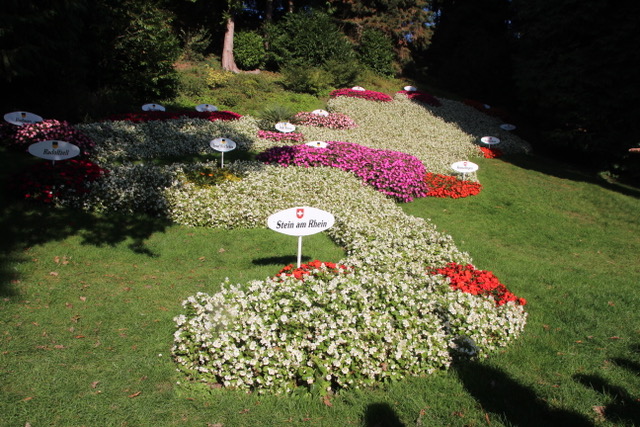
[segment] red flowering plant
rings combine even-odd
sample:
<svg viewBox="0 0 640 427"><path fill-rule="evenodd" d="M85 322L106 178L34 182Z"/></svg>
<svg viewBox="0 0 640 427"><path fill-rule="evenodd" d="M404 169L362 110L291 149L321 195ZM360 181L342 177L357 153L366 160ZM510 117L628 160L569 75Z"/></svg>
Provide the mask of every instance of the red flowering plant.
<svg viewBox="0 0 640 427"><path fill-rule="evenodd" d="M330 97L334 98L342 96L351 97L369 100L381 102L391 102L392 98L388 95L384 93L368 90L355 90L348 88L344 88L335 90L330 93Z"/></svg>
<svg viewBox="0 0 640 427"><path fill-rule="evenodd" d="M497 148L487 147L479 147L480 151L481 151L484 158L486 158L490 159L499 157L503 155L503 151Z"/></svg>
<svg viewBox="0 0 640 427"><path fill-rule="evenodd" d="M290 276L303 281L310 276L323 279L329 279L334 276L341 274L345 274L353 270L353 267L349 267L344 265L330 262L324 262L317 260L315 260L308 263L302 264L297 268L290 264L281 269L276 276L274 276L273 280L280 281Z"/></svg>
<svg viewBox="0 0 640 427"><path fill-rule="evenodd" d="M494 299L496 306L500 306L510 301L514 301L518 305L524 306L527 301L523 298L519 298L506 288L491 271L481 270L477 270L472 264L462 265L454 262L450 262L443 268L430 269L429 274L439 274L449 278L451 288L457 290L475 295L488 296Z"/></svg>
<svg viewBox="0 0 640 427"><path fill-rule="evenodd" d="M499 108L493 107L476 100L465 99L463 102L464 104L472 107L490 116L500 118L506 122L510 122L510 114L506 110Z"/></svg>
<svg viewBox="0 0 640 427"><path fill-rule="evenodd" d="M176 112L156 111L144 111L142 112L122 114L109 116L108 120L113 121L128 121L136 123L150 121L178 119L183 117L192 118L197 118L211 121L215 121L219 120L224 121L236 120L242 117L240 114L228 111L203 112L193 111Z"/></svg>
<svg viewBox="0 0 640 427"><path fill-rule="evenodd" d="M86 194L90 191L90 183L99 179L108 173L108 171L89 161L83 160L71 159L55 163L51 162L39 162L32 165L23 171L13 176L8 183L9 191L21 199L51 204L61 199L67 199Z"/></svg>
<svg viewBox="0 0 640 427"><path fill-rule="evenodd" d="M439 100L429 93L417 91L410 91L402 90L397 92L399 94L403 94L407 96L411 100L425 104L437 107L441 106L443 104Z"/></svg>
<svg viewBox="0 0 640 427"><path fill-rule="evenodd" d="M67 122L51 119L36 123L19 126L14 126L7 128L5 137L10 145L22 149L27 149L29 145L42 141L53 140L59 140L71 143L79 147L82 155L89 155L95 145L94 141L82 133Z"/></svg>
<svg viewBox="0 0 640 427"><path fill-rule="evenodd" d="M461 180L454 176L444 175L432 173L427 173L425 177L426 184L429 190L425 196L432 197L438 197L443 198L447 197L454 198L461 198L476 195L481 191L482 187L480 183L471 181Z"/></svg>

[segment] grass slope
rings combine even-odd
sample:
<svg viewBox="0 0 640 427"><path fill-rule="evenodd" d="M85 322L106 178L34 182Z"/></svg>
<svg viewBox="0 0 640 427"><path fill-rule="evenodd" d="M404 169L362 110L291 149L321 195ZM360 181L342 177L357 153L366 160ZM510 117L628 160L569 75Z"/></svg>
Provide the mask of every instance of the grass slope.
<svg viewBox="0 0 640 427"><path fill-rule="evenodd" d="M304 426L555 425L631 425L640 423L640 338L637 285L640 274L639 192L605 185L561 164L532 156L515 156L477 162L484 191L468 199L421 199L402 206L408 214L432 218L440 229L453 236L460 249L470 252L478 268L491 270L516 294L528 299L529 321L523 337L499 356L426 377L409 379L380 389L344 392L324 402L308 398L260 396L184 384L168 356L174 327L172 317L181 312L180 301L198 291L215 291L225 276L236 282L273 275L284 264L295 261L296 239L266 230L216 230L188 228L145 217L92 216L63 210L40 211L4 204L0 299L0 425L121 425ZM339 260L343 253L321 234L305 240L304 254L311 259Z"/></svg>

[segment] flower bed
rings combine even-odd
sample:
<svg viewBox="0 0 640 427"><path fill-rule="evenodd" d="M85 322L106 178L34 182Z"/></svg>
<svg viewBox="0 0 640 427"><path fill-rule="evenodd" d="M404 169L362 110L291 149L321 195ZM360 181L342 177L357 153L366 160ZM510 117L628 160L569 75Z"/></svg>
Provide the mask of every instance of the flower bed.
<svg viewBox="0 0 640 427"><path fill-rule="evenodd" d="M500 306L512 301L519 305L524 306L527 301L523 298L518 298L505 287L491 271L481 270L477 270L472 264L462 265L453 262L446 264L447 267L432 269L429 274L439 274L448 278L452 289L468 293L474 295L488 296L495 301L496 306Z"/></svg>
<svg viewBox="0 0 640 427"><path fill-rule="evenodd" d="M367 90L355 90L347 88L340 89L334 90L328 95L332 98L341 97L347 97L358 98L372 101L385 102L391 102L392 98L387 94L375 91Z"/></svg>
<svg viewBox="0 0 640 427"><path fill-rule="evenodd" d="M127 121L137 123L160 120L172 120L185 117L188 118L194 118L212 121L221 120L223 121L236 120L242 117L240 114L228 111L203 112L193 111L175 112L157 111L142 111L144 112L128 113L109 116L107 120L114 121Z"/></svg>
<svg viewBox="0 0 640 427"><path fill-rule="evenodd" d="M54 163L47 161L36 163L20 173L14 175L9 183L9 191L21 199L49 204L57 201L77 199L89 192L91 183L103 177L108 172L95 164L84 160L71 159Z"/></svg>
<svg viewBox="0 0 640 427"><path fill-rule="evenodd" d="M501 149L490 147L479 147L480 150L484 158L492 159L493 158L497 158L503 155L503 153Z"/></svg>
<svg viewBox="0 0 640 427"><path fill-rule="evenodd" d="M443 198L447 197L454 198L461 198L476 195L481 191L482 187L480 183L476 182L459 180L457 177L432 173L427 173L425 176L425 181L429 189L429 190L426 196L431 197L438 197Z"/></svg>
<svg viewBox="0 0 640 427"><path fill-rule="evenodd" d="M425 104L437 107L441 106L442 104L437 98L430 94L425 92L415 91L410 91L402 90L397 92L397 94L404 95L409 99L415 101Z"/></svg>
<svg viewBox="0 0 640 427"><path fill-rule="evenodd" d="M331 113L327 116L322 116L317 114L306 112L300 112L293 117L293 121L297 124L307 126L325 127L332 129L353 129L357 127L357 125L350 117L345 114L337 113Z"/></svg>
<svg viewBox="0 0 640 427"><path fill-rule="evenodd" d="M4 137L12 148L27 149L29 145L37 142L49 140L59 140L71 143L79 147L82 155L90 155L95 146L95 142L75 127L65 121L61 121L50 119L37 123L20 126L4 126L5 132Z"/></svg>
<svg viewBox="0 0 640 427"><path fill-rule="evenodd" d="M336 275L348 272L350 268L344 265L331 262L324 262L317 260L311 261L313 262L301 264L300 267L294 267L290 264L281 269L276 276L273 277L273 280L279 280L291 276L299 280L305 280L305 278L313 277L327 279Z"/></svg>
<svg viewBox="0 0 640 427"><path fill-rule="evenodd" d="M285 166L324 166L333 167L352 172L366 183L384 194L391 196L401 201L408 202L417 197L425 197L427 189L423 178L426 171L424 165L417 158L400 152L385 150L376 150L353 143L341 142L328 142L326 148L318 148L305 145L274 147L259 154L257 159L268 164L277 164Z"/></svg>
<svg viewBox="0 0 640 427"><path fill-rule="evenodd" d="M264 139L277 142L303 142L304 138L303 134L295 132L289 132L285 133L277 131L273 131L259 130L257 134L258 138Z"/></svg>

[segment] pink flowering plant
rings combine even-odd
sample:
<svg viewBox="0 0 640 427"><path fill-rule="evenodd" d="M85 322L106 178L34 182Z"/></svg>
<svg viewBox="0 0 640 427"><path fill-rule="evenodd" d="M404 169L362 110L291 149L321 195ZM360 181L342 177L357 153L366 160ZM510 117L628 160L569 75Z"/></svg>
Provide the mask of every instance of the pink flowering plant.
<svg viewBox="0 0 640 427"><path fill-rule="evenodd" d="M353 129L358 126L350 117L345 114L339 113L331 113L327 116L324 116L307 112L300 112L293 117L293 121L297 124L307 126L323 127L340 130L349 129Z"/></svg>
<svg viewBox="0 0 640 427"><path fill-rule="evenodd" d="M156 111L142 111L144 112L129 113L109 116L108 120L113 121L128 121L136 123L160 120L175 120L183 117L203 119L205 120L214 121L220 120L225 121L236 120L242 117L240 114L228 111L203 112L193 111L176 112Z"/></svg>
<svg viewBox="0 0 640 427"><path fill-rule="evenodd" d="M67 122L52 119L32 124L26 124L22 126L14 126L6 129L5 138L12 147L20 149L27 149L29 145L42 141L53 140L59 140L71 143L79 147L83 155L89 155L95 146L95 142Z"/></svg>
<svg viewBox="0 0 640 427"><path fill-rule="evenodd" d="M402 202L412 201L416 197L425 197L428 190L424 178L426 171L421 161L415 157L398 151L372 149L355 143L335 142L327 142L327 148L321 148L304 145L273 147L259 154L257 159L268 164L277 164L285 166L301 166L305 167L322 166L333 167L352 172L363 181L377 190Z"/></svg>
<svg viewBox="0 0 640 427"><path fill-rule="evenodd" d="M257 138L265 139L270 141L281 142L303 142L304 138L303 134L295 132L291 132L285 133L277 131L258 130Z"/></svg>
<svg viewBox="0 0 640 427"><path fill-rule="evenodd" d="M345 97L351 97L381 102L391 102L392 98L388 95L384 93L368 90L355 90L348 88L344 88L335 90L330 93L330 97L333 98L344 96Z"/></svg>

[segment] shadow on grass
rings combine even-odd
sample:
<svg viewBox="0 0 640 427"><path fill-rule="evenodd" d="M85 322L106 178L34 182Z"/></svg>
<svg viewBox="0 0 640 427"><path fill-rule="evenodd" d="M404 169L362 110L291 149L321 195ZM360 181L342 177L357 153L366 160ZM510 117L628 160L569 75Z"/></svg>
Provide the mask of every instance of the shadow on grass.
<svg viewBox="0 0 640 427"><path fill-rule="evenodd" d="M501 371L477 362L468 362L455 368L458 376L469 394L482 406L483 410L508 423L520 426L592 426L593 424L589 419L575 412L551 408L547 403L537 396L533 390L520 384Z"/></svg>
<svg viewBox="0 0 640 427"><path fill-rule="evenodd" d="M386 403L375 403L367 406L364 417L363 424L364 427L405 427L391 406Z"/></svg>
<svg viewBox="0 0 640 427"><path fill-rule="evenodd" d="M277 256L275 257L271 257L259 258L252 261L253 265L259 265L264 266L268 265L285 266L290 264L297 265L297 256ZM304 263L311 260L310 256L306 256L302 255L301 258L301 262Z"/></svg>
<svg viewBox="0 0 640 427"><path fill-rule="evenodd" d="M36 206L17 203L4 207L0 213L0 226L2 230L2 239L0 243L0 296L10 296L16 294L12 287L12 281L20 279L11 266L25 260L21 252L32 246L54 241L60 241L74 235L81 236L83 245L104 246L114 246L127 240L131 241L128 246L133 252L150 256L156 256L146 247L145 242L153 233L164 231L169 224L169 220L142 215L95 215L75 210Z"/></svg>

